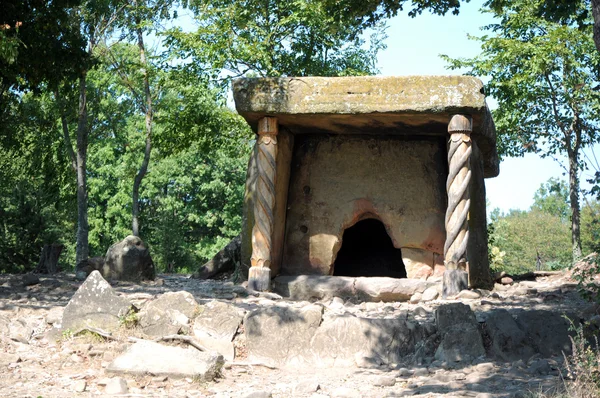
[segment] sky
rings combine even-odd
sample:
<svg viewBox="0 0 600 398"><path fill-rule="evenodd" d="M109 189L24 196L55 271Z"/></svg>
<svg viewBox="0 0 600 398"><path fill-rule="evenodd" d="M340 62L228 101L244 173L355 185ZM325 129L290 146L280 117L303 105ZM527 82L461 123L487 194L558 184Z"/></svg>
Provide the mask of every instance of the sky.
<svg viewBox="0 0 600 398"><path fill-rule="evenodd" d="M463 73L446 69L446 62L439 57L440 53L453 57L474 57L480 52L479 42L468 39L467 35L482 36L481 27L494 22L491 15L478 12L485 0L471 0L471 3L461 3L460 14L456 16L450 14L442 17L426 13L411 19L406 11L389 20L386 40L387 48L378 55L378 63L380 74L385 76L404 75L454 75ZM500 165L500 173L498 177L486 180L487 197L490 211L496 207L505 212L511 209L527 210L532 204L535 191L551 177L565 178L564 170L559 163L550 158L542 159L537 155L529 154L524 157L504 159ZM592 172L587 172L581 179L583 188L588 186L584 181ZM498 105L492 99L487 99L491 109Z"/></svg>

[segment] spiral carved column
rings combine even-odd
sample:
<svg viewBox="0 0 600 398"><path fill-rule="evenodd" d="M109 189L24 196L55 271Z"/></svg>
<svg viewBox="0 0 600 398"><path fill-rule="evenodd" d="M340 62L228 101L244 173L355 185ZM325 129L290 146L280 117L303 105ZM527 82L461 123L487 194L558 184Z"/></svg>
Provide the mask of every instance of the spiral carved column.
<svg viewBox="0 0 600 398"><path fill-rule="evenodd" d="M443 297L453 296L468 287L467 256L467 246L469 237L468 220L470 205L470 188L471 170L470 163L472 148L471 136L472 128L472 117L465 115L453 115L448 126L448 132L450 136L448 151L449 172L446 186L448 198L448 205L445 219L446 239L444 249L444 260L446 268L443 279Z"/></svg>
<svg viewBox="0 0 600 398"><path fill-rule="evenodd" d="M256 183L256 198L254 208L254 216L255 222L252 232L252 252L248 283L249 288L260 291L268 290L270 286L270 269L272 258L272 251L274 220L276 169L278 124L276 118L266 117L259 120L258 129L256 160L258 175Z"/></svg>

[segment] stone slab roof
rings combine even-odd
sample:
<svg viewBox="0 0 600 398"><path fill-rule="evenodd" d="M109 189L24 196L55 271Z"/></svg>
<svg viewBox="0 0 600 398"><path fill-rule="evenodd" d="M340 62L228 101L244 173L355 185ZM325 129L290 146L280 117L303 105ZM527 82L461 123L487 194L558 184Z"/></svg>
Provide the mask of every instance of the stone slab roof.
<svg viewBox="0 0 600 398"><path fill-rule="evenodd" d="M296 134L304 133L438 135L447 134L447 125L451 115L459 113L471 115L473 119L473 138L482 152L484 163L484 173L487 178L497 176L499 172L499 161L496 146L496 136L494 124L485 100L482 82L477 78L465 76L419 76L389 77L368 76L364 77L303 77L237 79L232 83L236 109L255 130L259 119L266 116L277 116L280 126Z"/></svg>

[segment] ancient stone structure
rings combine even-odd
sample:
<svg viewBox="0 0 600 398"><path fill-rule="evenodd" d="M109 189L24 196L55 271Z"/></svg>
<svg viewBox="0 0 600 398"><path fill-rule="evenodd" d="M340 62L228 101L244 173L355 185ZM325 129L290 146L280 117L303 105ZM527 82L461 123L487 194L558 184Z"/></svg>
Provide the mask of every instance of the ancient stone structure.
<svg viewBox="0 0 600 398"><path fill-rule="evenodd" d="M486 105L481 80L462 76L376 77L239 79L234 82L234 97L237 109L257 133L257 141L248 168L242 237L242 264L249 272L249 286L258 290L268 290L271 278L277 275L297 275L382 276L419 279L444 276L444 293L452 295L469 285L473 287L487 287L490 283L487 247L484 177L495 177L499 172L493 120Z"/></svg>

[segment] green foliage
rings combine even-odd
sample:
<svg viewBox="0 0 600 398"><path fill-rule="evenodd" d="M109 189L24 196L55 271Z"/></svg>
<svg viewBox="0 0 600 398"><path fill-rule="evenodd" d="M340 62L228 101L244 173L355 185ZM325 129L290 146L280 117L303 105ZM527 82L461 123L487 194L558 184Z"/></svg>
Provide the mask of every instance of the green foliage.
<svg viewBox="0 0 600 398"><path fill-rule="evenodd" d="M310 75L331 76L363 75L376 73L375 63L377 52L384 48L385 29L382 24L376 24L367 43L361 36L364 27L353 24L349 18L336 19L326 8L323 2L307 0L284 1L266 0L214 0L210 1L190 1L190 7L194 12L198 28L196 32L186 34L178 28L170 32L169 43L183 58L191 58L194 62L191 66L206 65L218 73L223 69L237 76L247 75L274 76L305 76Z"/></svg>
<svg viewBox="0 0 600 398"><path fill-rule="evenodd" d="M534 195L534 202L532 209L538 210L558 217L562 220L567 221L570 213L569 192L568 184L563 180L556 178L550 178L547 182L541 185Z"/></svg>
<svg viewBox="0 0 600 398"><path fill-rule="evenodd" d="M492 266L499 266L496 271L504 270L510 274L517 274L535 270L538 252L546 266L554 263L553 267L564 268L571 264L570 241L569 226L565 221L554 215L535 209L528 211L513 210L506 214L502 214L496 209L491 215L491 222L493 226L491 237L493 241L492 252L496 246L498 251L506 253L502 258L502 264L496 264L492 262Z"/></svg>

